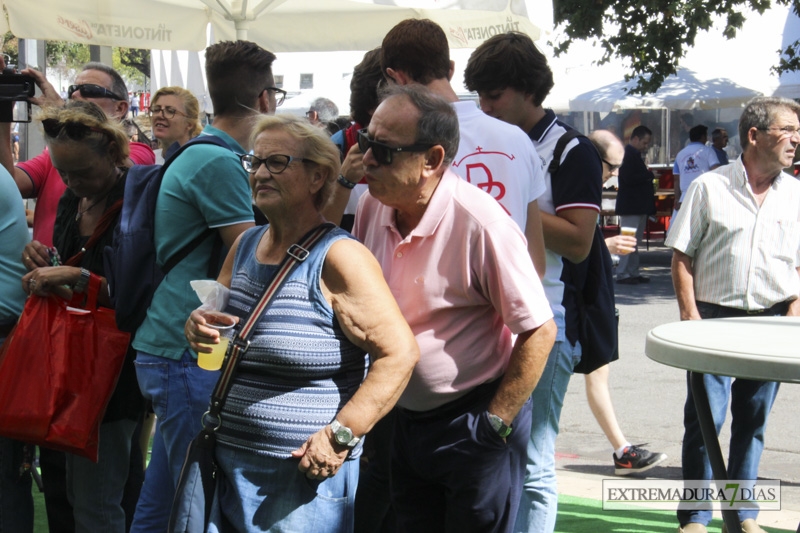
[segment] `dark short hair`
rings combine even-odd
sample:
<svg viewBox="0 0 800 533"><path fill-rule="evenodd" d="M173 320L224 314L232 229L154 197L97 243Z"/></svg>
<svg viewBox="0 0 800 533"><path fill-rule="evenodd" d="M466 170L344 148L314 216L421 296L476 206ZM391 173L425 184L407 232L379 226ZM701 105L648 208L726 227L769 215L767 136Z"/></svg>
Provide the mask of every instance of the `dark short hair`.
<svg viewBox="0 0 800 533"><path fill-rule="evenodd" d="M648 127L643 125L639 125L634 128L631 134L631 139L636 138L641 139L648 135L652 135L652 131Z"/></svg>
<svg viewBox="0 0 800 533"><path fill-rule="evenodd" d="M378 87L384 78L380 63L380 46L370 51L366 52L362 60L354 69L350 84L350 107L352 120L365 127L370 123L372 113L378 107Z"/></svg>
<svg viewBox="0 0 800 533"><path fill-rule="evenodd" d="M395 84L391 84L381 91L382 101L395 97L406 97L420 113L415 143L424 144L439 145L443 147L445 152L444 164L449 164L455 157L458 150L459 140L459 123L454 109L445 99L435 94L423 86L416 84L402 86Z"/></svg>
<svg viewBox="0 0 800 533"><path fill-rule="evenodd" d="M385 76L387 68L406 72L415 82L425 85L436 79L448 79L450 70L449 46L445 32L439 25L429 19L407 19L394 26L384 37L381 47L381 68Z"/></svg>
<svg viewBox="0 0 800 533"><path fill-rule="evenodd" d="M252 113L252 108L260 95L268 85L273 83L271 66L276 56L253 42L240 40L219 42L206 48L206 72L209 94L213 104L215 115L246 116Z"/></svg>
<svg viewBox="0 0 800 533"><path fill-rule="evenodd" d="M746 151L750 146L748 134L751 128L756 128L762 130L769 128L775 119L775 116L779 110L787 110L795 114L800 118L800 104L790 99L777 97L757 97L750 100L747 104L739 120L738 130L742 152Z"/></svg>
<svg viewBox="0 0 800 533"><path fill-rule="evenodd" d="M110 66L99 62L89 62L83 66L82 71L93 70L102 72L108 75L112 80L112 85L110 89L114 94L128 102L128 91L125 82L117 71Z"/></svg>
<svg viewBox="0 0 800 533"><path fill-rule="evenodd" d="M482 43L470 56L464 74L465 85L468 90L482 92L505 89L509 87L526 95L532 95L534 106L540 106L554 85L553 75L545 56L535 45L528 35L518 32L509 32L494 36Z"/></svg>
<svg viewBox="0 0 800 533"><path fill-rule="evenodd" d="M703 137L707 135L708 127L704 125L700 124L691 128L689 131L689 138L691 142L699 142Z"/></svg>

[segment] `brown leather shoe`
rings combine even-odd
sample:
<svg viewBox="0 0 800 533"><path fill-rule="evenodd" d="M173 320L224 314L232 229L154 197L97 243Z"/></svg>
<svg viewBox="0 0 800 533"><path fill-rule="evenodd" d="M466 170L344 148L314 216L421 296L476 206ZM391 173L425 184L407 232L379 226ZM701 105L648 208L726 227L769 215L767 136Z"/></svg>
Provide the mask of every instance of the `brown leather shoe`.
<svg viewBox="0 0 800 533"><path fill-rule="evenodd" d="M705 525L698 523L689 523L679 528L678 533L707 533L707 529Z"/></svg>
<svg viewBox="0 0 800 533"><path fill-rule="evenodd" d="M760 527L754 519L745 519L741 524L743 533L768 533ZM723 523L722 533L727 533L727 528Z"/></svg>

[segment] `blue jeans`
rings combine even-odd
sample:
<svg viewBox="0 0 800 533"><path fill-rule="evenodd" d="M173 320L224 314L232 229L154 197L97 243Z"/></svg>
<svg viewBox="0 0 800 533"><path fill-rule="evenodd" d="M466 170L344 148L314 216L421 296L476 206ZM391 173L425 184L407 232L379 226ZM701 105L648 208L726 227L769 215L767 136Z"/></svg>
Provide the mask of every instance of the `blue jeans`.
<svg viewBox="0 0 800 533"><path fill-rule="evenodd" d="M138 352L135 362L138 380L143 396L152 402L154 412L158 418L151 456L131 529L131 533L151 533L166 531L175 489L189 444L202 428L201 419L203 413L208 409L211 393L219 377L219 371L207 371L198 367L193 355L187 350L179 361Z"/></svg>
<svg viewBox="0 0 800 533"><path fill-rule="evenodd" d="M729 479L744 480L756 480L763 447L767 420L779 388L779 383L748 380L728 377L705 374L703 379L709 402L717 436L725 419L730 396L732 422L727 473ZM713 476L702 435L687 372L687 398L684 409L684 426L685 430L682 451L682 471L684 480L711 480ZM697 301L697 309L703 319L743 316L743 312ZM708 524L712 517L712 511L680 510L676 512L680 524L695 523ZM756 519L758 510L738 510L739 520ZM786 311L775 311L776 316Z"/></svg>
<svg viewBox="0 0 800 533"><path fill-rule="evenodd" d="M23 461L23 443L0 436L0 533L12 532L27 533L33 533L33 515L32 482L30 472L20 474L19 468ZM0 337L0 347L3 343L6 337Z"/></svg>
<svg viewBox="0 0 800 533"><path fill-rule="evenodd" d="M211 512L211 523L207 533L218 533L223 531L254 532L274 531L283 532L352 533L354 521L354 504L359 472L359 460L347 460L334 476L321 481L308 479L298 468L299 459L282 459L260 456L245 450L239 450L218 445L215 451L218 464L223 473L219 482Z"/></svg>
<svg viewBox="0 0 800 533"><path fill-rule="evenodd" d="M555 527L558 498L555 465L555 443L559 430L559 421L565 395L570 378L576 365L580 362L581 356L580 342L573 347L568 340L556 342L550 353L543 373L532 395L533 410L532 425L527 451L527 471L514 531L520 533L536 532L541 533L553 532Z"/></svg>
<svg viewBox="0 0 800 533"><path fill-rule="evenodd" d="M126 533L126 516L121 504L130 465L131 440L137 421L124 419L101 424L100 431L98 462L69 453L66 454L66 462L67 496L73 508L76 533L89 533L100 531L111 533Z"/></svg>
<svg viewBox="0 0 800 533"><path fill-rule="evenodd" d="M779 387L779 383L737 379L721 376L706 374L703 378L718 436L725 419L730 393L732 421L731 434L727 471L729 479L744 480L757 480L758 468L764 445L764 437L767 420ZM713 477L697 417L694 400L687 376L687 398L684 410L684 424L685 430L682 452L682 466L683 480L709 480ZM681 525L693 522L707 525L712 519L712 511L680 510L676 512ZM739 521L757 518L758 510L739 510Z"/></svg>

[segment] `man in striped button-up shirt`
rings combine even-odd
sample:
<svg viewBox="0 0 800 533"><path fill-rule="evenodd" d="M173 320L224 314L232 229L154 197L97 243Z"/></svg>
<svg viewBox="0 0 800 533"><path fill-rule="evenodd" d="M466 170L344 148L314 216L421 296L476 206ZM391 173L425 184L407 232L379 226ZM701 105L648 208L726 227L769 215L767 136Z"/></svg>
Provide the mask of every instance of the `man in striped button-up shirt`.
<svg viewBox="0 0 800 533"><path fill-rule="evenodd" d="M692 182L665 244L673 249L672 274L682 320L761 315L800 315L800 182L781 171L791 165L800 139L800 105L790 100L777 98L757 98L748 103L740 119L739 130L743 153L739 159L705 174ZM730 390L733 423L728 470L730 479L756 480L767 418L778 389L778 383L736 379L732 388L730 377L705 375L704 380L718 433L723 422ZM685 430L682 459L683 479L711 479L711 471L700 431L692 395L689 389L684 415ZM677 511L683 532L705 532L712 511ZM757 511L738 511L746 533L763 531L755 522Z"/></svg>

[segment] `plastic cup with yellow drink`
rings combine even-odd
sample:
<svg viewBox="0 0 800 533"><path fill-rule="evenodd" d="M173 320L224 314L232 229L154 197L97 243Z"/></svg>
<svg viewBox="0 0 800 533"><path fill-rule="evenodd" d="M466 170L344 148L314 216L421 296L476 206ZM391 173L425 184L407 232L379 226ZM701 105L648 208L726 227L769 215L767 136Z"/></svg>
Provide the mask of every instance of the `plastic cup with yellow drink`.
<svg viewBox="0 0 800 533"><path fill-rule="evenodd" d="M198 366L206 370L215 371L221 368L227 348L234 333L234 328L235 324L210 323L205 326L215 329L219 331L219 344L205 344L213 349L210 353L202 352L198 352Z"/></svg>
<svg viewBox="0 0 800 533"><path fill-rule="evenodd" d="M636 238L636 231L637 231L635 227L624 227L624 226L620 228L620 235L625 236ZM620 255L626 255L630 253L629 251L621 250L619 252Z"/></svg>

